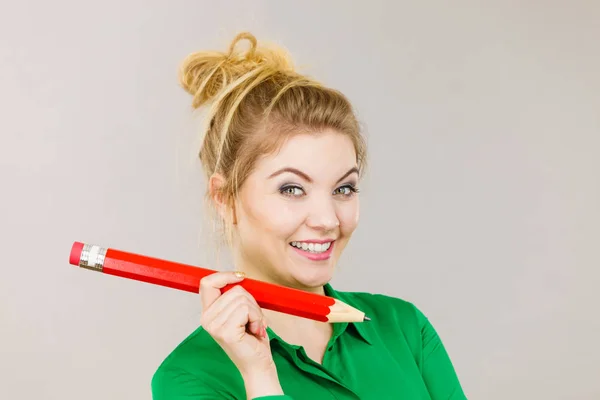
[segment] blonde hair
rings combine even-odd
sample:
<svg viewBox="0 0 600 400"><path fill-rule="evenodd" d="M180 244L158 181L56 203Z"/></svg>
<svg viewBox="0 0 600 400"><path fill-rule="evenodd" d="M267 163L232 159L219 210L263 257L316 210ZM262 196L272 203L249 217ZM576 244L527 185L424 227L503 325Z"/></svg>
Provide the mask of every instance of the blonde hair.
<svg viewBox="0 0 600 400"><path fill-rule="evenodd" d="M192 53L184 59L179 72L179 81L182 87L193 96L192 105L196 109L212 102L206 118L207 124L199 156L208 179L215 173L221 174L226 181L219 194L232 207L239 190L250 173L258 157L273 152L292 134L304 132L317 133L329 128L348 136L354 144L359 171L363 170L366 160L366 144L360 132L359 124L349 100L340 92L296 72L289 56L282 48L258 46L256 38L250 33L244 32L237 35L231 43L227 52L203 51ZM250 41L250 48L244 52L236 52L236 45L244 39Z"/></svg>

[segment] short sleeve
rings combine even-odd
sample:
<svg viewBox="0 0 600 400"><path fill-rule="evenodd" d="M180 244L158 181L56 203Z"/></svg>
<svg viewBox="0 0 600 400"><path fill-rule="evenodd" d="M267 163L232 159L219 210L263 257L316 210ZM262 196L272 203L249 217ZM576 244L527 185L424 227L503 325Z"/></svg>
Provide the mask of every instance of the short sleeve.
<svg viewBox="0 0 600 400"><path fill-rule="evenodd" d="M199 378L183 370L175 368L161 368L153 377L151 386L152 392L152 400L231 400L236 400L231 394L218 389L203 381ZM274 395L257 397L250 400L295 400L291 397L286 395Z"/></svg>
<svg viewBox="0 0 600 400"><path fill-rule="evenodd" d="M175 368L160 368L155 374L151 382L152 400L221 400L225 399L234 400L234 398L229 394L219 390L204 382L197 377L181 369Z"/></svg>
<svg viewBox="0 0 600 400"><path fill-rule="evenodd" d="M422 358L421 362L423 379L429 391L432 400L467 400L452 363L440 337L429 320L420 310L416 309L418 324L420 328L422 344Z"/></svg>

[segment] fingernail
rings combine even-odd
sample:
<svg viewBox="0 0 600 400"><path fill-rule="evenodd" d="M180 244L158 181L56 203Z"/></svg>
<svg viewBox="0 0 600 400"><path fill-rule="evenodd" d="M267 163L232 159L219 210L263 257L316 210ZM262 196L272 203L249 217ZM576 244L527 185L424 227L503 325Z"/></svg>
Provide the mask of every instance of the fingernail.
<svg viewBox="0 0 600 400"><path fill-rule="evenodd" d="M235 271L234 274L235 274L237 278L243 278L245 277L245 273L241 271Z"/></svg>
<svg viewBox="0 0 600 400"><path fill-rule="evenodd" d="M263 327L262 330L262 334L263 338L267 338L268 336L267 337L266 327Z"/></svg>

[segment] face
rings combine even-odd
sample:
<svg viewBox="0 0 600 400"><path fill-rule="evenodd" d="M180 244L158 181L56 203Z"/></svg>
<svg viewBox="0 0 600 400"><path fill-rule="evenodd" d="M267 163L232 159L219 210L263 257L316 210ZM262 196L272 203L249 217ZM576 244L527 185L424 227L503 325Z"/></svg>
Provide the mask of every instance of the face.
<svg viewBox="0 0 600 400"><path fill-rule="evenodd" d="M357 193L358 175L354 146L348 137L334 131L327 131L314 134L293 134L277 152L259 159L254 170L240 190L236 205L236 267L247 272L251 277L305 290L318 291L331 279L336 264L357 225L359 216L359 201Z"/></svg>

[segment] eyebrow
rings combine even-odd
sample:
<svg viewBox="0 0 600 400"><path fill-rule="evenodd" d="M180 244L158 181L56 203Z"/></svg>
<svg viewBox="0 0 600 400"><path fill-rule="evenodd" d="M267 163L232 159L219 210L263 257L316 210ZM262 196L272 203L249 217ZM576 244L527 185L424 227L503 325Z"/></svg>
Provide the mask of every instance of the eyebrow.
<svg viewBox="0 0 600 400"><path fill-rule="evenodd" d="M284 168L280 169L270 175L267 179L270 179L279 175L286 172L295 174L302 178L310 183L314 182L308 175L301 171L295 168L289 167ZM345 173L336 183L336 184L340 182L346 178L353 173L359 173L358 167L353 167Z"/></svg>

